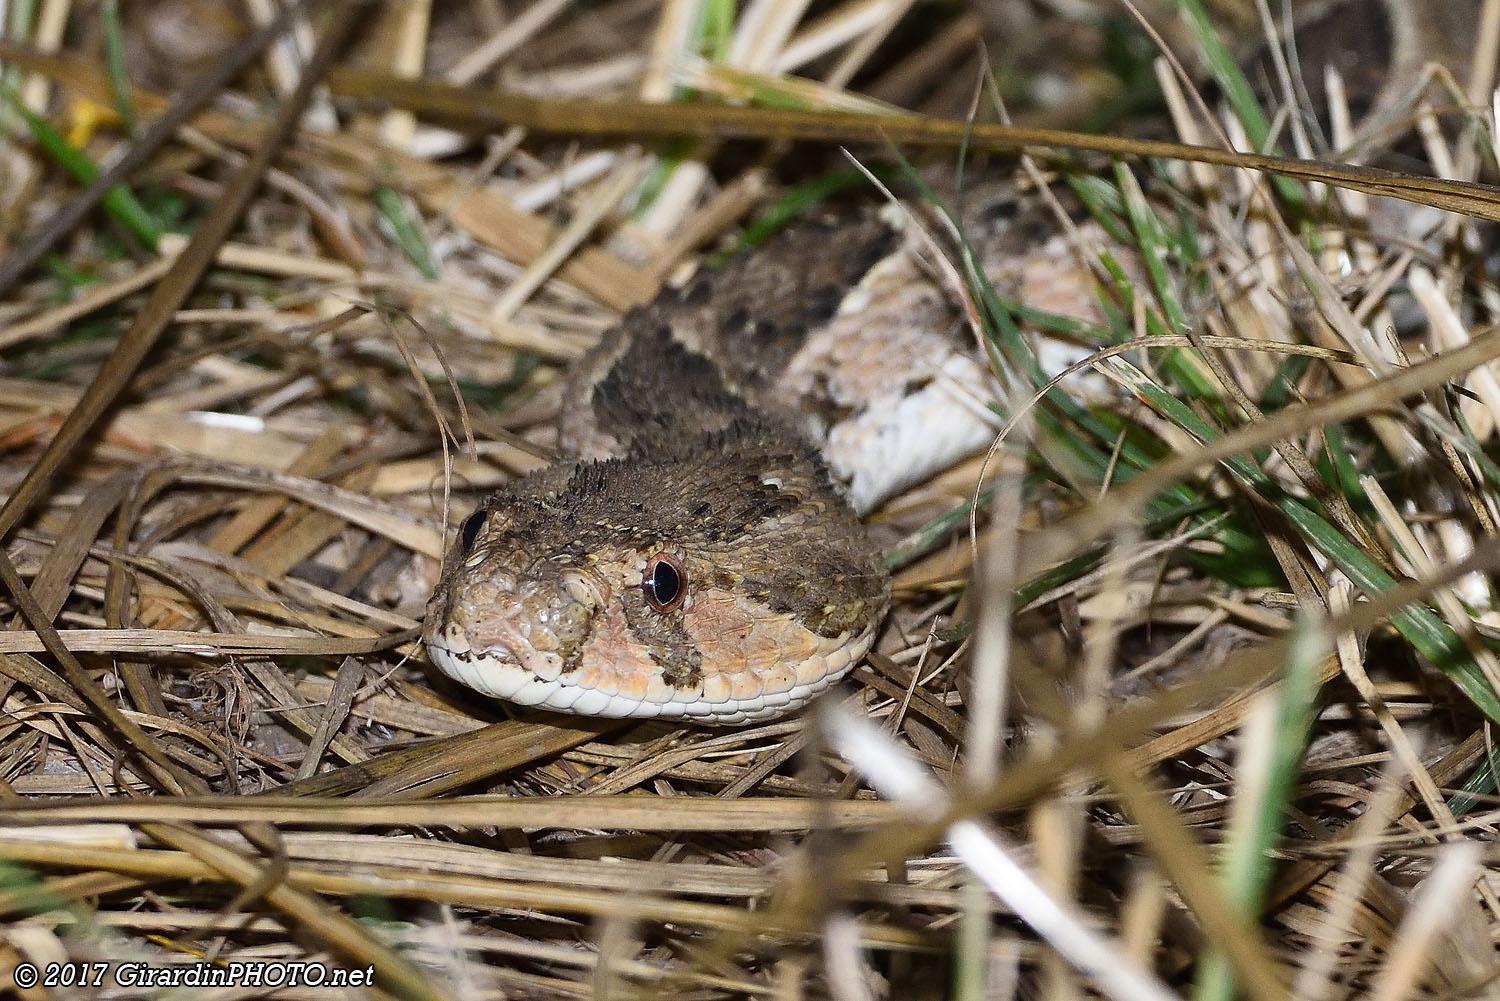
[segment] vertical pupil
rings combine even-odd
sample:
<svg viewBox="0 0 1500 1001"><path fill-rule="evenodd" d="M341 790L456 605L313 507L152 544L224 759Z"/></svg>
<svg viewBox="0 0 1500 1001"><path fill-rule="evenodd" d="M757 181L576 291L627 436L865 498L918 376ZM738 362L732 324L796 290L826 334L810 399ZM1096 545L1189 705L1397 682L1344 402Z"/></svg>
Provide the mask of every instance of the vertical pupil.
<svg viewBox="0 0 1500 1001"><path fill-rule="evenodd" d="M649 583L652 596L659 604L666 605L671 603L676 597L681 584L677 573L670 563L664 560L660 560L654 565Z"/></svg>
<svg viewBox="0 0 1500 1001"><path fill-rule="evenodd" d="M470 551L477 540L479 534L485 523L486 517L486 510L482 509L470 515L462 524L460 532L462 552L466 554Z"/></svg>

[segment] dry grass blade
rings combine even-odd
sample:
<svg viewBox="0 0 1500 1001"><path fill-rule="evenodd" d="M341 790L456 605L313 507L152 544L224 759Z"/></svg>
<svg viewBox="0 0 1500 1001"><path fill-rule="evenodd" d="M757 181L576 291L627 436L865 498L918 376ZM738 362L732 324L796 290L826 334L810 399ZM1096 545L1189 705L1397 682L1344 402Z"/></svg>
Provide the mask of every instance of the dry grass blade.
<svg viewBox="0 0 1500 1001"><path fill-rule="evenodd" d="M178 631L159 629L81 629L52 631L50 636L36 632L12 631L0 635L0 654L35 653L48 649L49 638L76 653L172 653L206 655L222 654L241 655L272 653L329 656L368 653L392 647L415 638L415 633L385 635L374 639L352 638L313 638L235 634L216 634L199 631Z"/></svg>
<svg viewBox="0 0 1500 1001"><path fill-rule="evenodd" d="M110 189L148 161L167 140L222 89L224 85L238 76L263 49L281 35L310 2L303 1L286 7L254 36L235 48L230 58L221 62L171 104L128 149L61 210L17 247L11 249L0 263L0 296L5 295L26 271L35 265L60 240L70 232Z"/></svg>
<svg viewBox="0 0 1500 1001"><path fill-rule="evenodd" d="M0 507L0 539L6 536L24 516L82 440L132 378L149 349L200 280L263 179L272 158L292 133L314 88L341 48L355 21L346 3L334 20L337 29L324 36L296 91L281 109L266 136L184 250L173 268L163 276L129 328L27 475Z"/></svg>
<svg viewBox="0 0 1500 1001"><path fill-rule="evenodd" d="M728 801L688 798L665 801L630 795L547 798L464 797L421 803L384 802L367 804L329 799L292 798L283 790L274 795L245 798L179 798L125 803L21 805L6 810L6 825L50 825L68 822L188 822L196 824L233 824L256 821L323 827L346 827L427 825L457 830L490 826L668 832L737 831L783 832L818 828L849 829L897 821L903 811L888 803L877 801L810 803L785 798L739 799ZM487 743L486 752L495 753L494 743Z"/></svg>
<svg viewBox="0 0 1500 1001"><path fill-rule="evenodd" d="M1500 190L1491 186L1323 161L1299 160L1169 142L907 116L875 116L863 113L769 108L539 98L397 78L377 71L340 67L330 73L329 84L338 94L381 101L463 128L490 132L513 124L542 131L600 136L788 140L828 143L863 143L982 149L1015 152L1030 148L1095 152L1118 156L1158 157L1196 163L1252 169L1295 179L1328 183L1369 194L1398 198L1490 221L1500 221Z"/></svg>
<svg viewBox="0 0 1500 1001"><path fill-rule="evenodd" d="M1496 822L1490 727L1500 716L1500 304L1492 89L1500 0L1289 0L1238 11L1196 0L1129 0L1130 19L1097 17L1096 4L1012 3L1000 14L898 0L405 4L47 0L5 18L0 283L0 726L0 975L56 961L218 978L212 990L258 992L229 971L299 968L354 980L339 996L772 999L1013 998L1458 998L1483 992L1500 966L1496 853L1475 850ZM716 321L733 359L718 375L755 394L780 366L737 355L779 329L760 277L783 275L843 339L825 353L773 339L809 427L882 443L846 384L900 385L897 414L936 394L955 406L902 426L917 459L879 459L894 477L961 437L972 451L868 515L895 587L875 645L816 714L729 728L540 714L479 697L432 666L419 634L441 557L485 494L566 457L564 388L623 313L683 288L746 296ZM816 277L880 237L875 213L902 221L908 246L861 278ZM776 552L761 604L841 571ZM688 379L636 393L684 429L675 405L701 389ZM791 255L777 229L801 214L831 228ZM755 263L738 284L712 273L743 244ZM649 512L671 484L640 483L634 512ZM697 612L704 578L693 573L680 621ZM710 587L734 587L733 565L715 560ZM897 334L935 338L902 355Z"/></svg>

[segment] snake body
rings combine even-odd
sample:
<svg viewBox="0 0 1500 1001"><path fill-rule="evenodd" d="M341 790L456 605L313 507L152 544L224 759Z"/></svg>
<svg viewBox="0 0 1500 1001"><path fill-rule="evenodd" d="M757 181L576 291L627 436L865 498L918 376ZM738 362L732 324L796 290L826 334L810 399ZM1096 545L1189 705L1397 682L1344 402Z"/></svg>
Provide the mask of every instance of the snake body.
<svg viewBox="0 0 1500 1001"><path fill-rule="evenodd" d="M835 216L807 221L627 315L570 372L559 437L579 459L539 470L488 498L461 526L429 605L424 641L437 667L479 692L520 704L600 717L683 717L719 725L769 719L795 709L846 674L869 649L889 604L889 580L879 552L856 514L988 440L985 370L952 344L953 311L905 239L884 219L868 212L853 220ZM926 419L940 405L943 419Z"/></svg>

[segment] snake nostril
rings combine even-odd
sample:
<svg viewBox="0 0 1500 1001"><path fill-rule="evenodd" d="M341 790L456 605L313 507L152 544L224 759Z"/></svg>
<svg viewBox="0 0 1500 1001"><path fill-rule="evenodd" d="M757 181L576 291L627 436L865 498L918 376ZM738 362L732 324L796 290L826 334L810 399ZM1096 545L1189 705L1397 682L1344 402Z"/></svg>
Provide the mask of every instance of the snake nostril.
<svg viewBox="0 0 1500 1001"><path fill-rule="evenodd" d="M580 607L578 611L587 614L607 604L608 589L595 575L585 570L570 570L563 575L562 581L564 592Z"/></svg>

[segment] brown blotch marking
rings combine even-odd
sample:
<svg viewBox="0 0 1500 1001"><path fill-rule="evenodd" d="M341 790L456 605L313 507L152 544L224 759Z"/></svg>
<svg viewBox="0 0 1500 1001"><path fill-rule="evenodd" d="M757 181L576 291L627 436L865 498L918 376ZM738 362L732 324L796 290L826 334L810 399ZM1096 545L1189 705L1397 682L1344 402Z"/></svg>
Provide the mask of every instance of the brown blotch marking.
<svg viewBox="0 0 1500 1001"><path fill-rule="evenodd" d="M732 385L755 392L768 386L802 346L809 332L829 322L845 296L877 262L895 251L902 237L874 214L821 213L798 221L767 240L754 253L737 255L724 264L705 301L701 289L694 289L690 302L683 302L678 309L699 314L686 321L721 334L723 341L716 352ZM754 317L753 330L746 330L748 317Z"/></svg>
<svg viewBox="0 0 1500 1001"><path fill-rule="evenodd" d="M658 612L648 606L643 594L635 588L623 595L626 620L630 634L645 645L661 668L663 681L670 686L681 690L696 687L702 680L702 655L683 626L681 610L665 613Z"/></svg>
<svg viewBox="0 0 1500 1001"><path fill-rule="evenodd" d="M883 568L853 546L845 548L841 560L819 552L810 546L799 546L793 543L780 550L778 565L772 572L747 571L741 577L739 586L773 611L790 614L811 631L822 637L832 637L861 629L886 602L887 577Z"/></svg>
<svg viewBox="0 0 1500 1001"><path fill-rule="evenodd" d="M706 357L689 349L673 337L668 324L653 312L636 318L637 328L626 351L595 388L591 402L597 424L638 451L643 443L672 435L689 436L725 427L748 412L748 406L726 386L720 369Z"/></svg>

